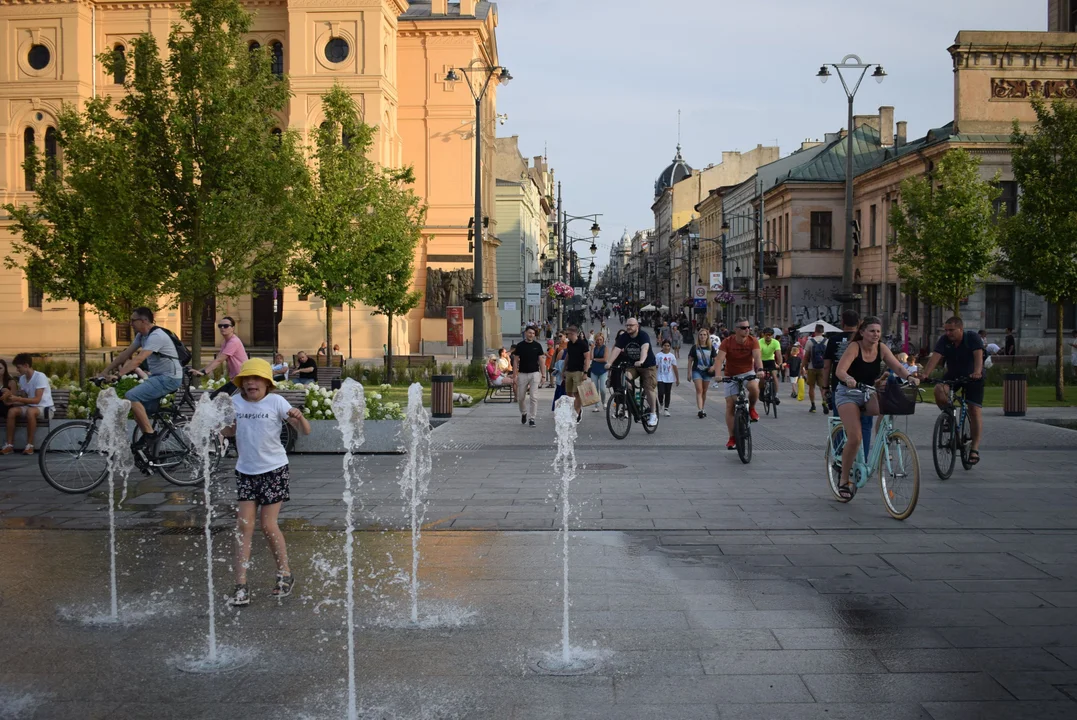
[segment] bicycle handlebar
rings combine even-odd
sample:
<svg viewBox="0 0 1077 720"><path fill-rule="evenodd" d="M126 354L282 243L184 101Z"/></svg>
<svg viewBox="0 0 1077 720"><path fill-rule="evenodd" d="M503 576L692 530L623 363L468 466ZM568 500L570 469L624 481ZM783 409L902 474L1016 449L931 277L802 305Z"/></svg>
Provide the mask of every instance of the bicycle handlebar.
<svg viewBox="0 0 1077 720"><path fill-rule="evenodd" d="M930 385L936 385L940 384L955 385L964 384L972 382L977 382L983 379L982 377L978 379L974 379L969 376L962 376L962 377L951 379L942 379L926 378L921 380L921 384Z"/></svg>

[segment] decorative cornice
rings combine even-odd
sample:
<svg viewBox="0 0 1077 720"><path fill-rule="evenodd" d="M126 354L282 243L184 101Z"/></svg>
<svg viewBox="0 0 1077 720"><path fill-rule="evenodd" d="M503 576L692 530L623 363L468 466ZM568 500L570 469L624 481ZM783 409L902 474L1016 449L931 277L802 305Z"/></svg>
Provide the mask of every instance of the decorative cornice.
<svg viewBox="0 0 1077 720"><path fill-rule="evenodd" d="M1039 96L1051 99L1077 99L1077 80L1071 79L1052 79L1048 80L1032 79L998 78L991 78L991 100L1025 100L1032 96Z"/></svg>

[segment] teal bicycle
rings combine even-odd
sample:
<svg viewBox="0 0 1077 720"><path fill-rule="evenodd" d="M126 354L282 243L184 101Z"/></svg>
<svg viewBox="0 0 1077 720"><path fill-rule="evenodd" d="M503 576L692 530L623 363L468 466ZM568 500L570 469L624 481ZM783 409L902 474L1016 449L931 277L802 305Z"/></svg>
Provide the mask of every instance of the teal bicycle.
<svg viewBox="0 0 1077 720"><path fill-rule="evenodd" d="M894 428L892 415L882 415L879 427L872 440L869 456L865 461L862 442L857 451L856 461L849 474L849 480L858 491L878 472L884 504L889 514L897 520L904 520L912 514L918 499L920 479L919 461L915 446L906 434ZM831 415L828 419L828 439L824 455L830 488L837 499L842 502L848 502L851 498L842 497L838 491L841 482L842 456L846 438L841 419ZM857 389L870 395L876 393L875 387L859 384Z"/></svg>

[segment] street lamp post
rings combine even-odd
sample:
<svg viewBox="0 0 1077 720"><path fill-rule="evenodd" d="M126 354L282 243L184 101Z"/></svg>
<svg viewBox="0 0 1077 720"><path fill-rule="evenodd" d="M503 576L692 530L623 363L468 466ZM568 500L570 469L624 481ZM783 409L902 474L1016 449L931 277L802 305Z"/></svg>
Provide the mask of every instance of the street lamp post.
<svg viewBox="0 0 1077 720"><path fill-rule="evenodd" d="M490 67L482 65L480 61L475 61L466 68L449 68L445 78L446 82L458 82L462 73L475 102L475 138L474 235L474 277L473 292L465 298L470 302L478 305L477 317L473 319L473 358L485 358L484 310L482 304L493 297L484 291L483 272L483 233L481 160L482 156L481 130L482 126L481 103L493 79L497 79L499 83L507 85L512 78L508 69L500 65ZM477 84L472 82L469 73L486 74L477 92Z"/></svg>
<svg viewBox="0 0 1077 720"><path fill-rule="evenodd" d="M764 322L763 275L764 243L761 235L762 221L760 208L753 214L724 214L721 228L724 238L724 232L730 229L728 218L747 220L753 223L758 251L756 279L756 323L758 328L762 329Z"/></svg>
<svg viewBox="0 0 1077 720"><path fill-rule="evenodd" d="M592 255L598 250L594 243L601 230L597 220L601 213L577 216L571 215L561 210L560 189L560 183L558 183L558 202L560 217L560 229L561 249L559 263L562 268L562 278L568 274L570 266L566 264L568 251L572 243L569 241L567 232L569 223L576 220L592 220L592 225L590 229L592 236ZM564 329L563 308L559 313L558 321L559 329Z"/></svg>
<svg viewBox="0 0 1077 720"><path fill-rule="evenodd" d="M863 63L857 55L849 54L844 57L840 63L823 64L816 75L823 84L832 76L828 67L834 67L847 95L848 109L845 190L846 209L845 216L845 241L843 257L842 291L834 297L848 309L860 300L860 295L853 292L853 247L854 237L853 184L853 126L854 119L853 108L855 95L871 63ZM876 64L872 76L879 84L887 76L881 65ZM851 88L843 75L842 70L850 70L850 77L856 76L856 82ZM858 77L855 71L859 71Z"/></svg>

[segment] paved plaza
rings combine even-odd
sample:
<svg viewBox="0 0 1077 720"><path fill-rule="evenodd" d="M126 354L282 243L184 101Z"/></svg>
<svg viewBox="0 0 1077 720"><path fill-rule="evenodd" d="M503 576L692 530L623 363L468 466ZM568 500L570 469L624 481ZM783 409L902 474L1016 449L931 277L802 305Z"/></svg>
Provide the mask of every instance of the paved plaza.
<svg viewBox="0 0 1077 720"><path fill-rule="evenodd" d="M574 678L537 674L534 663L561 641L561 481L553 469L552 391L543 390L538 428L521 427L516 405L478 405L434 430L435 461L422 551L420 609L426 628L407 627L405 575L411 564L398 483L403 456L367 456L361 460L357 672L363 718L934 718L1074 718L1077 705L1077 432L1038 421L1077 418L1072 410L1033 410L1023 419L988 409L981 465L940 482L932 467L928 435L937 412L924 404L906 425L920 452L921 494L915 513L902 523L888 517L874 481L846 506L833 500L822 470L824 419L790 398L753 428L756 455L747 467L723 447L726 435L721 417L697 418L689 389L682 384L655 436L636 426L624 442L611 437L602 414L585 412L576 448L580 468L569 495L572 518L570 583L572 643L595 653L595 672ZM119 597L131 624L119 628L88 626L79 620L108 605L107 496L62 496L44 484L34 462L5 456L0 469L0 716L35 718L344 718L341 456L293 456L291 501L282 515L298 580L296 595L279 605L268 597L273 561L256 535L252 606L238 613L217 605L219 641L250 654L250 665L227 674L189 675L169 661L203 651L207 621L201 492L171 487L158 478L136 478L118 514ZM215 534L217 590L231 587L229 534ZM215 499L222 529L230 525L230 472L224 469Z"/></svg>

